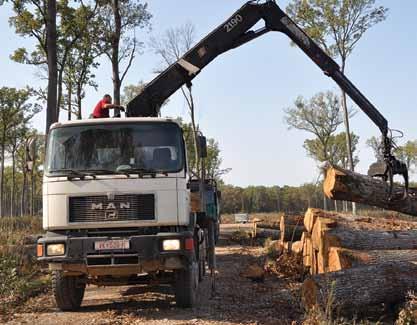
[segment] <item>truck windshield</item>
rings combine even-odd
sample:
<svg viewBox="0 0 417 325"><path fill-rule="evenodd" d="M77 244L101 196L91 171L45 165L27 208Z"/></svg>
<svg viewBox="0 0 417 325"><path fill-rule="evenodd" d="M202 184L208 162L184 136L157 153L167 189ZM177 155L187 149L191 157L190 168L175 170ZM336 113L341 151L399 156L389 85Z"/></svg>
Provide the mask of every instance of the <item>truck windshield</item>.
<svg viewBox="0 0 417 325"><path fill-rule="evenodd" d="M158 173L178 172L184 168L184 148L181 130L177 124L162 122L142 122L140 123L118 123L61 127L52 130L49 136L45 170L47 175L52 176L59 174L88 172L96 174L100 172L102 174L134 171Z"/></svg>

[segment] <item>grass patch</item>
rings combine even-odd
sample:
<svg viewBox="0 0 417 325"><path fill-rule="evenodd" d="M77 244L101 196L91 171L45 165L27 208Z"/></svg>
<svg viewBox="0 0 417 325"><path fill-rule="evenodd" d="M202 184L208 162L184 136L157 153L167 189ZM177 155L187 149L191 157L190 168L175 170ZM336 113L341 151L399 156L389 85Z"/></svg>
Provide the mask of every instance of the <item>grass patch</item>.
<svg viewBox="0 0 417 325"><path fill-rule="evenodd" d="M30 297L44 290L49 285L49 277L43 272L40 264L36 262L35 254L36 250L34 240L36 239L35 234L42 233L42 222L40 217L6 217L0 219L0 314L5 315L9 310L11 306L18 304Z"/></svg>
<svg viewBox="0 0 417 325"><path fill-rule="evenodd" d="M42 218L38 216L30 217L32 216L25 216L21 217L6 217L0 218L0 245L16 245L23 244L24 239L28 236L43 233L42 224Z"/></svg>

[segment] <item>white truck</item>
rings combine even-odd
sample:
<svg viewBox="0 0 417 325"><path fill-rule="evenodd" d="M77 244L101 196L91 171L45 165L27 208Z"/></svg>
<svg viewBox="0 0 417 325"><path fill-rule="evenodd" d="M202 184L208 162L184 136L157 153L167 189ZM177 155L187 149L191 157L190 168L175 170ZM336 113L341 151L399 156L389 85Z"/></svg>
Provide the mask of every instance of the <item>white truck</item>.
<svg viewBox="0 0 417 325"><path fill-rule="evenodd" d="M46 235L38 241L37 251L39 260L48 262L52 273L53 289L57 305L62 310L76 310L81 304L86 284L109 285L140 284L153 282L173 284L177 305L187 308L195 303L197 285L204 275L208 247L214 247L207 244L209 237L206 225L210 223L205 214L190 211L190 188L199 189L188 175L186 150L181 128L174 120L159 118L109 118L74 121L53 124L49 134L43 180L43 226L47 231ZM212 192L206 200L207 207L214 208L215 214L213 221L218 217L217 190L206 180L205 189Z"/></svg>

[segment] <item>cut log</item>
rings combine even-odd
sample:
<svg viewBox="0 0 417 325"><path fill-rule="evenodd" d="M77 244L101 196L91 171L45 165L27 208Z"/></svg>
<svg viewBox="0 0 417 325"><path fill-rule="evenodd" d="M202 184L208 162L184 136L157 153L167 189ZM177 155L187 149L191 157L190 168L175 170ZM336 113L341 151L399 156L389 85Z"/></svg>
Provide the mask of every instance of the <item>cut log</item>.
<svg viewBox="0 0 417 325"><path fill-rule="evenodd" d="M339 248L362 251L383 250L412 250L417 249L417 231L415 230L397 232L395 231L356 230L348 228L344 226L339 226L335 228L331 228L321 232L319 240L318 259L318 273L330 272L330 252L332 248ZM313 248L315 245L312 239Z"/></svg>
<svg viewBox="0 0 417 325"><path fill-rule="evenodd" d="M261 238L270 238L274 240L279 239L280 239L280 231L276 229L263 228L257 227L256 233L256 237Z"/></svg>
<svg viewBox="0 0 417 325"><path fill-rule="evenodd" d="M295 215L282 215L280 219L280 226L284 224L285 225L303 225L304 217L305 216Z"/></svg>
<svg viewBox="0 0 417 325"><path fill-rule="evenodd" d="M300 241L295 241L297 242L292 243L291 248L291 252L295 253L296 254L301 254L303 250L303 243L300 239Z"/></svg>
<svg viewBox="0 0 417 325"><path fill-rule="evenodd" d="M332 247L329 252L328 263L328 272L334 272L353 267L364 265L380 264L388 262L405 261L417 261L417 250L380 250L364 251L350 250L342 248Z"/></svg>
<svg viewBox="0 0 417 325"><path fill-rule="evenodd" d="M311 237L309 233L305 232L303 234L303 264L305 268L309 268L311 265Z"/></svg>
<svg viewBox="0 0 417 325"><path fill-rule="evenodd" d="M409 197L405 200L401 199L405 188L398 186L394 186L393 197L389 201L389 185L382 180L355 173L338 167L329 166L326 171L326 177L323 185L325 194L329 199L356 202L400 212L415 216L417 216L417 189L410 189Z"/></svg>
<svg viewBox="0 0 417 325"><path fill-rule="evenodd" d="M282 242L293 241L291 242L299 241L301 238L302 234L305 229L304 227L303 220L304 219L302 216L282 215L280 221L280 228L281 236L280 238Z"/></svg>
<svg viewBox="0 0 417 325"><path fill-rule="evenodd" d="M346 270L314 276L304 281L302 288L302 302L306 308L310 308L315 305L324 306L330 303L334 310L343 314L347 314L365 309L369 306L385 303L397 303L403 301L409 291L417 291L417 263L413 262L389 262L389 263L353 268Z"/></svg>
<svg viewBox="0 0 417 325"><path fill-rule="evenodd" d="M309 208L306 212L304 218L304 226L307 232L311 233L312 231L317 218L321 217L328 218L335 217L335 218L340 216L336 213L331 212L327 211L324 211L320 209L313 208Z"/></svg>
<svg viewBox="0 0 417 325"><path fill-rule="evenodd" d="M360 231L351 229L344 226L339 226L327 230L322 233L320 247L324 246L331 247L339 247L357 250L388 250L411 249L417 249L417 230L401 231L391 231L363 230Z"/></svg>

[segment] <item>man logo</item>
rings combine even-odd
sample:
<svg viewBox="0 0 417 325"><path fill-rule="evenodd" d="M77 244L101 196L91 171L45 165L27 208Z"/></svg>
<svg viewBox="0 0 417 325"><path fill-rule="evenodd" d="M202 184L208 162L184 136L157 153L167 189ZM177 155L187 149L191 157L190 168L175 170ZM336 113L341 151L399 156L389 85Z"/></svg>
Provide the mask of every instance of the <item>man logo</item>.
<svg viewBox="0 0 417 325"><path fill-rule="evenodd" d="M112 210L114 211L105 211L105 220L116 220L118 216L117 211Z"/></svg>
<svg viewBox="0 0 417 325"><path fill-rule="evenodd" d="M91 209L94 210L114 210L118 209L122 210L125 209L130 209L130 202L124 202L118 203L110 202L108 203L92 203L91 205Z"/></svg>

